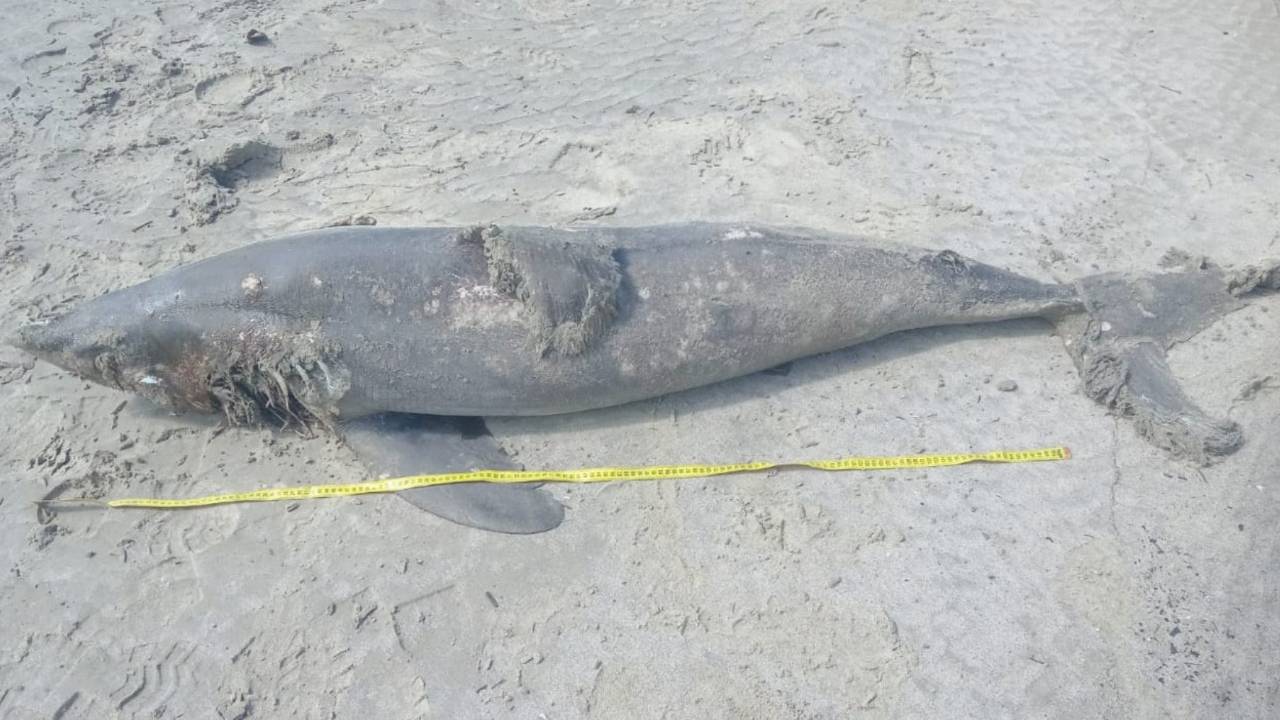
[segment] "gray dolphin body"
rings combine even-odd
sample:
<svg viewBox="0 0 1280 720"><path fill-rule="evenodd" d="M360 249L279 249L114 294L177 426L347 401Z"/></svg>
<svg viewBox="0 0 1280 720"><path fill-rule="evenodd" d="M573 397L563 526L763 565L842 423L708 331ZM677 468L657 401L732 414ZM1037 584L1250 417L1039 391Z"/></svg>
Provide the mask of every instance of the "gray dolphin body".
<svg viewBox="0 0 1280 720"><path fill-rule="evenodd" d="M886 247L847 237L747 225L687 224L574 231L533 227L328 229L248 246L181 268L89 302L58 320L21 329L19 345L88 379L141 394L179 410L222 412L231 423L314 422L339 428L375 471L405 473L452 469L479 459L488 467L502 459L475 428L459 446L455 426L437 416L546 415L610 406L693 388L912 328L1043 316L1059 326L1091 396L1136 421L1143 434L1161 447L1202 462L1233 451L1242 441L1235 423L1207 417L1181 391L1164 364L1164 348L1238 305L1240 295L1280 286L1277 267L1229 275L1211 266L1139 280L1100 275L1072 285L1046 284L956 255ZM466 486L412 491L409 500L461 523L511 532L535 532L560 522L559 506L534 488ZM434 416L413 420L387 413Z"/></svg>

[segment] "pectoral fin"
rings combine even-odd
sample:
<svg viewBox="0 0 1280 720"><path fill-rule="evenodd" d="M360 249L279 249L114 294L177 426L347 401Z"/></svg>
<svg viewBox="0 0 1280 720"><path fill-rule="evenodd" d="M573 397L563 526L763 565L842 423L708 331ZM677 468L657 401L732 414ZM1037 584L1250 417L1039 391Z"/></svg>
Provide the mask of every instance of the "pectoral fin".
<svg viewBox="0 0 1280 720"><path fill-rule="evenodd" d="M384 413L344 423L344 438L374 475L400 476L485 469L519 469L489 433L482 419ZM527 534L543 532L557 527L563 521L564 507L550 494L534 485L520 484L505 485L476 482L418 488L397 494L418 507L455 523L486 530L512 534Z"/></svg>

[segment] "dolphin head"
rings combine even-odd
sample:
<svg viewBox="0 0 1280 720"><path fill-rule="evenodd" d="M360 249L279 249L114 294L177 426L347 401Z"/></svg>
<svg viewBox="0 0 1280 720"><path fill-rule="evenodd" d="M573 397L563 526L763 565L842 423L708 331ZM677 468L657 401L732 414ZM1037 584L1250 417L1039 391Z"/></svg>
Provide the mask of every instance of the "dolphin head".
<svg viewBox="0 0 1280 720"><path fill-rule="evenodd" d="M137 394L176 412L223 413L232 424L254 424L266 420L304 423L337 415L337 402L350 388L350 374L339 360L337 347L311 324L272 310L261 279L251 274L246 278L216 265L193 266L87 301L61 317L21 327L13 344L84 379Z"/></svg>
<svg viewBox="0 0 1280 720"><path fill-rule="evenodd" d="M155 297L147 297L147 288L130 288L90 300L57 318L35 322L19 328L12 344L83 379L106 386L136 393L172 409L209 411L213 409L206 392L193 392L193 385L185 374L190 369L183 359L201 356L202 337L161 309Z"/></svg>

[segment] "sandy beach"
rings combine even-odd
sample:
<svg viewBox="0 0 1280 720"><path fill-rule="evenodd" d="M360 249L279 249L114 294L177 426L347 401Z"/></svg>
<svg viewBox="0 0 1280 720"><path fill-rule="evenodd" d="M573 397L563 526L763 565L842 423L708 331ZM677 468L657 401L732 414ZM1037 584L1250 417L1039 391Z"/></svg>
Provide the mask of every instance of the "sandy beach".
<svg viewBox="0 0 1280 720"><path fill-rule="evenodd" d="M1204 469L1172 459L1086 397L1062 341L1039 320L914 331L680 395L577 415L489 421L502 446L529 469L1070 446L1070 462L831 475L798 470L704 480L556 487L568 517L556 531L522 538L459 528L391 496L166 512L89 507L41 512L38 500L61 497L186 496L267 486L365 480L357 460L338 441L176 417L0 346L0 718L551 718L1272 718L1280 711L1280 296L1262 297L1172 349L1171 365L1201 407L1239 422L1248 439L1240 452ZM0 335L176 266L270 237L333 225L632 225L697 220L797 225L959 253L1049 282L1101 272L1154 273L1171 253L1236 267L1280 254L1280 8L1275 2L781 2L506 0L487 2L9 1L0 13Z"/></svg>

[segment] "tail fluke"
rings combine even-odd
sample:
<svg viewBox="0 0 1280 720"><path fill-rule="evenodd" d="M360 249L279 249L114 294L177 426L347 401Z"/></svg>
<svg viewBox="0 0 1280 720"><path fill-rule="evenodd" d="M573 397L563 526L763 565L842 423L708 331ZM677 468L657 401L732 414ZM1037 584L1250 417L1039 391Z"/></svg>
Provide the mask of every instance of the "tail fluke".
<svg viewBox="0 0 1280 720"><path fill-rule="evenodd" d="M1237 423L1207 414L1188 397L1167 365L1166 350L1174 344L1189 338L1227 314L1243 306L1241 296L1280 289L1280 261L1231 273L1207 263L1177 271L1134 280L1113 274L1090 277L1079 282L1077 289L1086 311L1062 317L1055 321L1079 371L1086 393L1107 408L1133 421L1140 435L1177 456L1205 465L1236 451L1245 441Z"/></svg>

